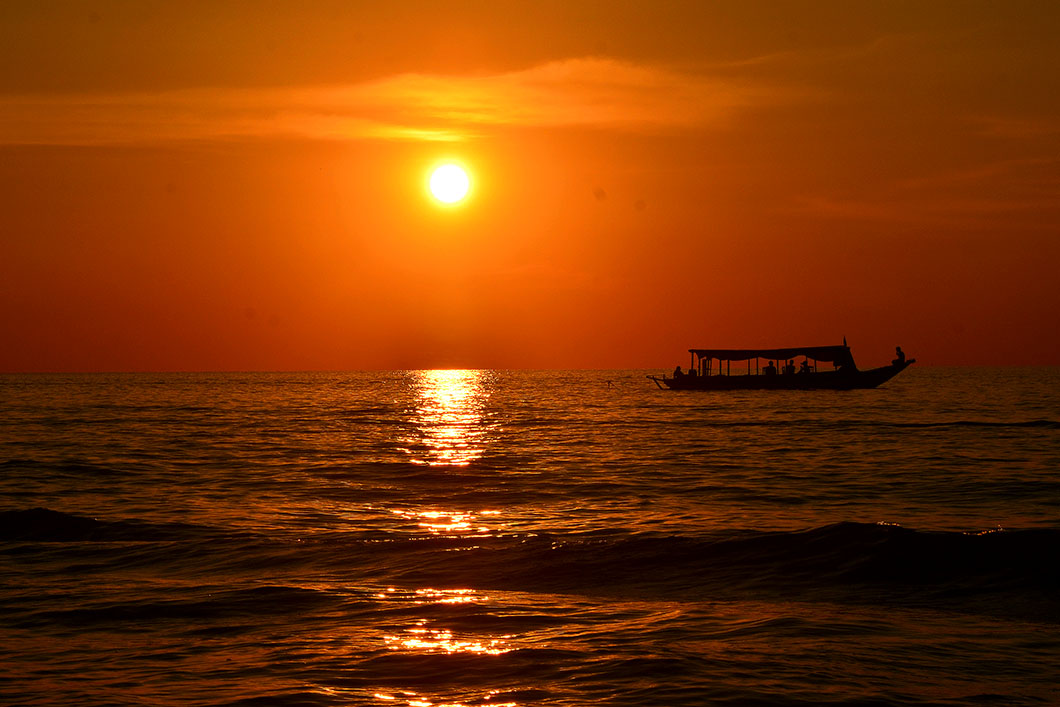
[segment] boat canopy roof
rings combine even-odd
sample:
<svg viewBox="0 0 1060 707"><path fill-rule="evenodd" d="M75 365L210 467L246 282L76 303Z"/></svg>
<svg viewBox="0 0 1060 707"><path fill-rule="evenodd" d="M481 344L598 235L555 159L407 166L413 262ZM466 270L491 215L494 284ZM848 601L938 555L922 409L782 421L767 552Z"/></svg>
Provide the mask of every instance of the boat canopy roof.
<svg viewBox="0 0 1060 707"><path fill-rule="evenodd" d="M801 347L769 349L689 349L690 352L699 358L717 359L721 361L741 361L758 358L778 360L788 360L804 356L817 361L832 362L840 365L845 364L853 364L853 359L848 346L844 345Z"/></svg>

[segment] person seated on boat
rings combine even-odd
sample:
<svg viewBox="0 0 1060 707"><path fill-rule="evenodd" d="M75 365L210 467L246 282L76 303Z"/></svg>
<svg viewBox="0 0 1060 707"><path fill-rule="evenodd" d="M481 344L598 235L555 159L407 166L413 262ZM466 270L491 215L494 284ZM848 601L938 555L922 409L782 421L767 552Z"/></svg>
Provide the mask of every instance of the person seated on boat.
<svg viewBox="0 0 1060 707"><path fill-rule="evenodd" d="M769 362L764 368L764 374L768 376L777 375L777 369L773 361L769 361Z"/></svg>
<svg viewBox="0 0 1060 707"><path fill-rule="evenodd" d="M787 375L793 375L796 370L793 359L787 362L784 369L784 373Z"/></svg>
<svg viewBox="0 0 1060 707"><path fill-rule="evenodd" d="M675 369L673 373L673 378L676 379L682 378L684 374L683 373L680 365L678 365Z"/></svg>
<svg viewBox="0 0 1060 707"><path fill-rule="evenodd" d="M687 374L688 377L696 377L698 374L697 369L693 368L690 368Z"/></svg>
<svg viewBox="0 0 1060 707"><path fill-rule="evenodd" d="M800 366L799 373L802 374L813 372L808 362L808 359L804 359Z"/></svg>
<svg viewBox="0 0 1060 707"><path fill-rule="evenodd" d="M905 355L900 346L896 346L896 358L892 361L892 365L897 366L904 364L906 359Z"/></svg>

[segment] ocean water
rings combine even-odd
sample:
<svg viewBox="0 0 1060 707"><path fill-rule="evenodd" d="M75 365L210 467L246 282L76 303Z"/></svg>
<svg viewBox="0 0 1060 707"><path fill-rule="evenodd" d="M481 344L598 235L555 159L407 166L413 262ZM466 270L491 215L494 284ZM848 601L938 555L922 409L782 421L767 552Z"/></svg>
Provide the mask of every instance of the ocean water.
<svg viewBox="0 0 1060 707"><path fill-rule="evenodd" d="M428 371L351 373L0 375L0 701L6 704L495 706L500 705L1005 705L1060 704L1060 368L919 368L915 366L877 391L682 393L656 390L641 371Z"/></svg>

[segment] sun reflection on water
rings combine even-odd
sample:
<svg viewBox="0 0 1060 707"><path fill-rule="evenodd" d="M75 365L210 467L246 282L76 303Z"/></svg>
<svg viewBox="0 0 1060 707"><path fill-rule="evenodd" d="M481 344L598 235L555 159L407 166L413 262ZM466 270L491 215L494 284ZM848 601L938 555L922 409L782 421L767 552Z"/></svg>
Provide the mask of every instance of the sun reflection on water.
<svg viewBox="0 0 1060 707"><path fill-rule="evenodd" d="M486 446L488 426L485 419L485 407L489 397L488 381L490 373L478 370L425 370L414 373L413 385L417 396L412 422L416 432L402 440L407 446L401 447L413 463L435 466L466 466L481 456Z"/></svg>
<svg viewBox="0 0 1060 707"><path fill-rule="evenodd" d="M410 392L414 395L405 435L400 436L399 447L409 461L418 465L461 467L468 466L484 454L497 424L490 422L487 408L492 373L472 370L429 370L412 373ZM516 650L514 635L488 635L464 631L423 617L381 636L387 650L403 654L430 655L497 656ZM389 512L401 520L405 529L421 535L476 538L504 531L502 510L459 510L409 504L413 507L390 508ZM372 696L381 703L407 705L411 707L468 707L469 703L494 707L515 707L516 703L504 700L504 692L492 690L467 702L467 696L431 695L408 691L383 691ZM378 599L410 605L444 605L456 607L490 601L489 597L470 589L446 589L424 588L412 590L389 587L375 595Z"/></svg>
<svg viewBox="0 0 1060 707"><path fill-rule="evenodd" d="M390 650L402 650L430 654L454 654L458 653L490 655L499 655L514 650L506 641L513 637L509 635L486 639L456 636L451 630L443 628L428 628L425 621L419 621L416 626L405 630L404 635L385 635L384 640Z"/></svg>
<svg viewBox="0 0 1060 707"><path fill-rule="evenodd" d="M391 513L407 520L415 522L417 527L434 535L461 535L472 534L477 535L488 534L494 531L497 526L496 519L492 517L494 528L485 525L482 516L496 517L500 515L501 511L495 510L471 511L419 510L409 509L391 509Z"/></svg>
<svg viewBox="0 0 1060 707"><path fill-rule="evenodd" d="M422 597L424 601L441 604L459 604L472 603L486 600L490 597L478 596L473 589L461 589L441 590L429 588L415 590L416 595Z"/></svg>
<svg viewBox="0 0 1060 707"><path fill-rule="evenodd" d="M490 597L478 594L472 589L439 589L429 588L417 589L410 593L405 590L399 590L389 586L385 591L375 594L376 598L409 602L417 604L467 604L485 601Z"/></svg>
<svg viewBox="0 0 1060 707"><path fill-rule="evenodd" d="M413 692L402 691L396 694L376 693L372 697L389 704L403 704L409 707L470 707L470 703L445 701L435 702ZM474 704L479 704L488 707L518 707L516 702L493 702L492 698L500 694L498 690L488 691L484 699L475 700Z"/></svg>
<svg viewBox="0 0 1060 707"><path fill-rule="evenodd" d="M399 632L383 635L382 639L387 649L399 653L419 655L461 655L496 656L517 650L515 634L485 635L457 631L427 618L420 618ZM470 604L490 601L490 597L469 588L449 589L423 588L412 590L389 587L376 595L380 599L402 603L436 605ZM377 692L372 696L381 701L404 704L410 707L468 707L466 702L427 696L420 693L402 690L394 692ZM499 707L514 707L515 702L493 702L504 694L502 690L490 690L486 695L477 697L471 703Z"/></svg>

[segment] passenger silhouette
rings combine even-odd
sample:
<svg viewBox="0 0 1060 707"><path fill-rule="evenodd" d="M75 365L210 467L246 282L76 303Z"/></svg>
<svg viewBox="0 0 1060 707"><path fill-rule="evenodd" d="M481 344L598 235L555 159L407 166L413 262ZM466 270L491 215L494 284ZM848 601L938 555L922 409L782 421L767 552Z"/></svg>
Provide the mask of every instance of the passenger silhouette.
<svg viewBox="0 0 1060 707"><path fill-rule="evenodd" d="M776 375L777 369L773 361L768 361L770 362L765 366L764 371L765 375L769 376Z"/></svg>
<svg viewBox="0 0 1060 707"><path fill-rule="evenodd" d="M682 377L683 375L682 370L680 365L678 365L675 369L673 373L673 378L677 379Z"/></svg>
<svg viewBox="0 0 1060 707"><path fill-rule="evenodd" d="M892 365L898 366L904 364L906 359L905 355L900 346L896 346L896 358L892 361Z"/></svg>

